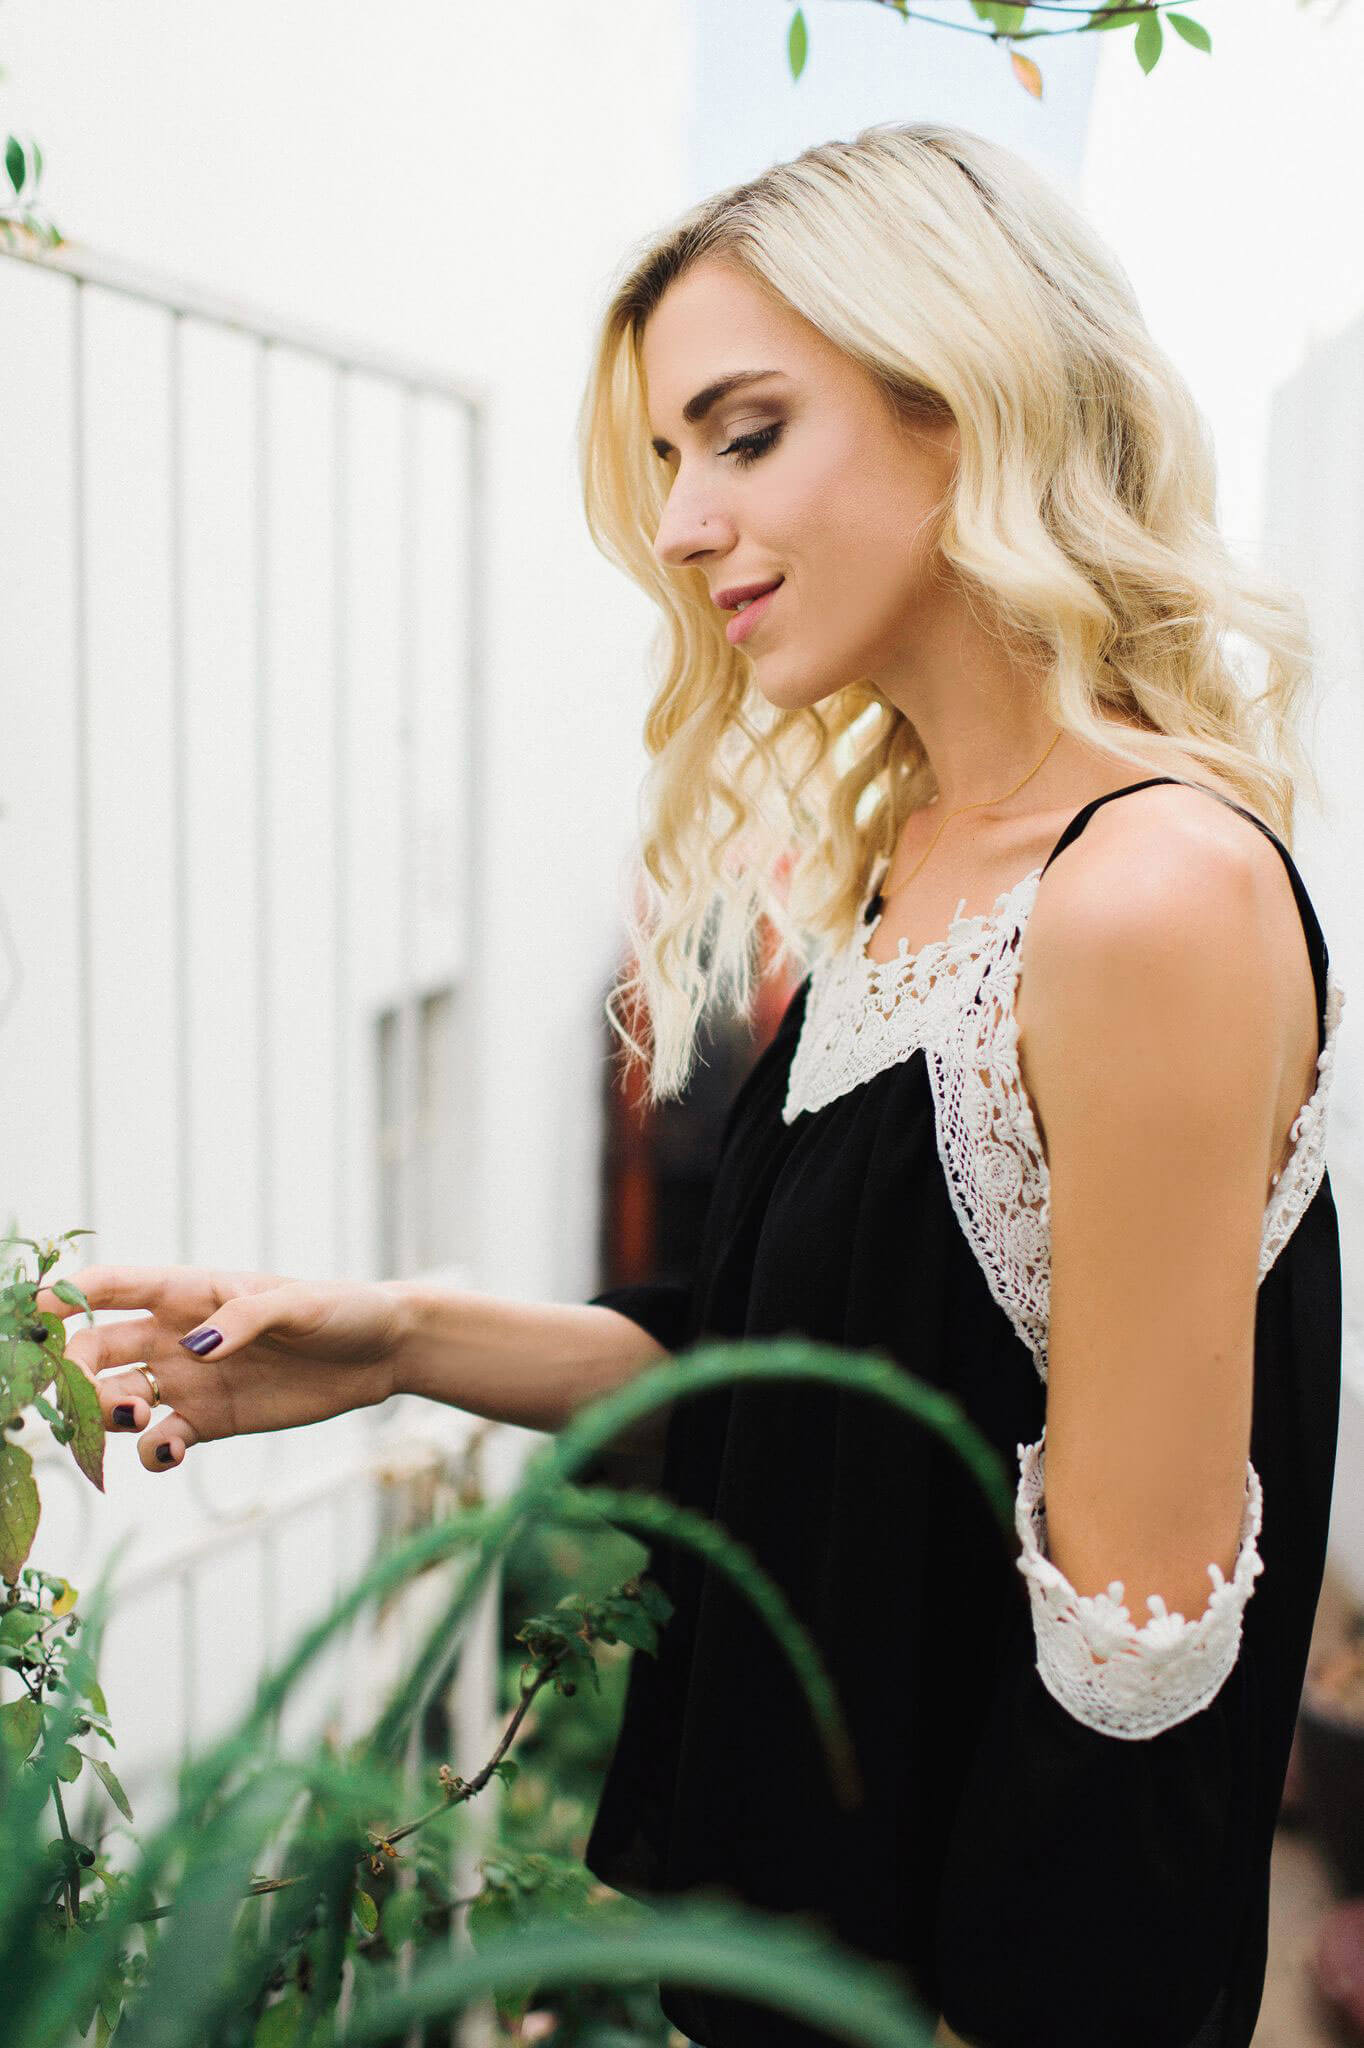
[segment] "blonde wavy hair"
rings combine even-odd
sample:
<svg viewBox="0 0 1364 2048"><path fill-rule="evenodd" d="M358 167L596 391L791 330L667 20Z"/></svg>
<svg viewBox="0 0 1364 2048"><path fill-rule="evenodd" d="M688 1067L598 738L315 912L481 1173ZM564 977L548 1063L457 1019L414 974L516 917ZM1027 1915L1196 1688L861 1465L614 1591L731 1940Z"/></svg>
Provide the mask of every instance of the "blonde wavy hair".
<svg viewBox="0 0 1364 2048"><path fill-rule="evenodd" d="M1292 847L1295 778L1321 791L1294 729L1313 654L1302 598L1237 565L1215 524L1215 463L1210 433L1182 377L1148 332L1126 272L1083 217L1020 156L968 130L921 122L880 124L814 147L696 205L632 256L603 319L577 424L586 519L597 546L657 602L659 681L643 727L650 763L640 794L642 898L626 910L633 960L606 999L628 1065L643 1062L652 1103L681 1093L693 1069L699 1020L721 998L748 1019L763 963L754 940L765 922L781 957L808 965L819 946L848 940L877 859L892 852L906 817L937 792L917 728L870 681L850 683L806 709L775 710L757 689L747 657L729 645L700 569L667 570L653 553L668 481L652 452L640 352L645 325L669 285L701 258L718 258L776 293L877 380L900 417L955 421L961 453L936 543L977 613L1008 641L1041 650L1046 713L1068 732L1132 761L1136 779L1166 771L1175 752L1201 760ZM1264 652L1263 689L1251 695L1225 642L1234 633Z"/></svg>

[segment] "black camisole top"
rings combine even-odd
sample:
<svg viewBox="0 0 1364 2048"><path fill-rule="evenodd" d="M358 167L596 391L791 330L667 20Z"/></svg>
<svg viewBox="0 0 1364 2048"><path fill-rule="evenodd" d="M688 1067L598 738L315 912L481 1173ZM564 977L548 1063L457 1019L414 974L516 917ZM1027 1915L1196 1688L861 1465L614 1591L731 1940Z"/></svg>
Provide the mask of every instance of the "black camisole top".
<svg viewBox="0 0 1364 2048"><path fill-rule="evenodd" d="M942 1438L868 1395L801 1380L724 1386L672 1403L651 1451L608 1473L705 1513L752 1550L818 1643L854 1737L866 1795L852 1812L837 1803L805 1699L777 1644L731 1584L681 1545L652 1541L649 1568L675 1604L657 1656L633 1653L621 1726L585 1853L589 1868L616 1890L647 1900L702 1890L816 1924L855 1952L892 1966L922 2005L977 2048L1250 2048L1265 1975L1271 1849L1324 1566L1336 1451L1341 1355L1340 1237L1323 1146L1334 1040L1343 998L1316 915L1289 851L1261 819L1232 804L1279 848L1300 910L1319 1008L1319 1078L1265 1212L1256 1324L1246 1540L1211 1640L1202 1703L1180 1706L1180 1675L1162 1708L1086 1701L1077 1665L1043 1652L1045 1588L1023 1571L970 1472ZM1013 1470L1044 1435L1048 1266L1046 1173L1009 1032L1021 934L1042 876L1102 804L1173 777L1157 776L1097 798L1076 814L1042 867L918 955L872 964L863 951L874 893L850 948L830 950L806 976L733 1100L724 1128L699 1256L690 1283L615 1287L596 1296L676 1353L707 1340L799 1335L888 1358L953 1397ZM665 1982L663 2011L702 2048L822 2048L834 2038L754 2001Z"/></svg>

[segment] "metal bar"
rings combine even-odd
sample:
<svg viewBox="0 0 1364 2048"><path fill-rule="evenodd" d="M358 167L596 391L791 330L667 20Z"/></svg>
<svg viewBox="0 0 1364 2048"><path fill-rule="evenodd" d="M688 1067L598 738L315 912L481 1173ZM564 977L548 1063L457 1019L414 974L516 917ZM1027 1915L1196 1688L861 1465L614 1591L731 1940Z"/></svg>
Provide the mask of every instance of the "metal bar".
<svg viewBox="0 0 1364 2048"><path fill-rule="evenodd" d="M172 310L168 338L168 436L169 608L170 612L172 852L171 858L173 1003L175 1022L174 1093L176 1237L178 1262L189 1262L191 1201L189 997L188 811L189 789L186 754L186 702L183 420L183 318Z"/></svg>
<svg viewBox="0 0 1364 2048"><path fill-rule="evenodd" d="M273 1588L277 1575L275 1541L277 1526L273 1520L266 1520L256 1531L260 1564L261 1616L260 1661L260 1678L267 1679L275 1674L275 1611L273 1601ZM268 1739L278 1751L282 1708L281 1702L271 1712L268 1723Z"/></svg>
<svg viewBox="0 0 1364 2048"><path fill-rule="evenodd" d="M110 1611L123 1599L160 1589L171 1578L195 1569L200 1564L247 1541L255 1541L267 1523L278 1529L299 1515L359 1486L376 1483L383 1479L421 1473L440 1461L441 1453L423 1449L406 1464L390 1448L381 1459L346 1470L314 1490L263 1512L252 1513L165 1561L157 1561L151 1577L144 1565L117 1577L109 1595Z"/></svg>
<svg viewBox="0 0 1364 2048"><path fill-rule="evenodd" d="M197 1703L197 1604L195 1575L186 1573L181 1580L181 1638L182 1684L181 1744L182 1758L186 1760L192 1755L198 1718Z"/></svg>
<svg viewBox="0 0 1364 2048"><path fill-rule="evenodd" d="M272 1177L273 1108L270 1042L271 883L269 853L270 819L269 673L270 551L269 374L271 341L263 336L256 351L254 516L255 676L255 958L257 1097L257 1238L259 1266L268 1270L273 1266L275 1237Z"/></svg>
<svg viewBox="0 0 1364 2048"><path fill-rule="evenodd" d="M349 1172L351 1032L348 1013L350 924L349 853L351 811L348 797L350 681L348 588L350 491L349 370L339 366L333 381L333 583L332 595L333 745L333 875L334 931L333 954L334 1050L333 1127L336 1151L332 1165L334 1270L350 1271L350 1176Z"/></svg>
<svg viewBox="0 0 1364 2048"><path fill-rule="evenodd" d="M77 968L76 1011L77 1065L76 1089L79 1135L79 1212L94 1220L96 1213L94 1156L95 1130L93 1063L93 958L91 808L89 734L90 698L88 437L84 284L77 278L73 286L71 337L72 373L72 609L75 785L72 795L75 900L74 911ZM93 1248L85 1248L83 1262L94 1256Z"/></svg>
<svg viewBox="0 0 1364 2048"><path fill-rule="evenodd" d="M454 378L430 364L379 349L363 341L314 324L281 320L259 306L210 291L69 241L53 251L0 246L0 258L63 273L78 283L97 285L110 292L322 359L334 365L367 373L474 408L487 403L489 388Z"/></svg>
<svg viewBox="0 0 1364 2048"><path fill-rule="evenodd" d="M465 896L465 969L463 994L466 1022L465 1044L472 1084L462 1090L466 1126L463 1149L466 1199L460 1203L468 1243L461 1260L474 1278L487 1269L486 1206L475 1196L486 1183L488 1135L486 1125L485 988L487 953L483 931L486 897L484 862L489 839L484 817L485 791L484 683L487 672L485 594L491 586L491 559L484 556L487 523L477 512L487 501L485 414L475 410L467 421L466 505L470 508L466 549L467 581L465 597L467 626L466 707L467 761L454 765L463 771L467 821L462 880Z"/></svg>
<svg viewBox="0 0 1364 2048"><path fill-rule="evenodd" d="M339 1602L348 1584L344 1563L347 1499L339 1490L331 1503L332 1606ZM348 1738L345 1723L346 1677L346 1638L350 1632L349 1627L338 1637L334 1637L329 1652L333 1672L332 1711L335 1716L335 1736L338 1749L344 1749Z"/></svg>
<svg viewBox="0 0 1364 2048"><path fill-rule="evenodd" d="M398 892L399 938L398 988L396 1001L399 1141L397 1175L399 1274L411 1275L418 1266L418 1004L415 918L418 805L414 799L418 752L416 744L417 610L420 594L416 573L418 426L416 396L409 390L402 395L399 589L398 762L399 786L397 808L400 837Z"/></svg>

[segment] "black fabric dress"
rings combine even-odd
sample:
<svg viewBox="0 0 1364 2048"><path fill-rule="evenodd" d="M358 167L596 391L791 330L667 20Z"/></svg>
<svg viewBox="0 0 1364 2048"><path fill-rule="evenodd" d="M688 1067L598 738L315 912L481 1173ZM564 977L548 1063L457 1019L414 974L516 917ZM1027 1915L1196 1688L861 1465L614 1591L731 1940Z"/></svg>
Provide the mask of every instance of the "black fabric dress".
<svg viewBox="0 0 1364 2048"><path fill-rule="evenodd" d="M674 1402L654 1440L596 1477L648 1486L709 1516L750 1548L817 1639L851 1727L868 1796L852 1813L837 1804L803 1695L771 1635L729 1583L680 1546L653 1542L649 1567L676 1604L656 1657L634 1654L622 1723L585 1856L608 1885L641 1899L716 1892L820 1926L855 1951L897 1968L908 1991L977 2048L1249 2048L1263 1989L1271 1850L1326 1554L1340 1391L1341 1283L1337 1214L1324 1159L1325 1112L1342 991L1293 858L1262 820L1232 805L1275 842L1293 883L1317 989L1320 1076L1267 1209L1256 1317L1251 1463L1263 1489L1256 1583L1213 1697L1155 1733L1091 1726L1042 1682L1032 1587L974 1479L943 1439L871 1396L801 1381L723 1387ZM675 1352L712 1338L799 1335L879 1354L954 1396L1016 1474L1022 1450L1044 1436L1047 1232L1035 1122L1018 1092L1010 997L1022 928L1043 872L1116 790L1080 810L1041 869L919 954L874 967L863 952L874 893L852 945L816 962L737 1094L726 1122L699 1260L690 1285L618 1287L597 1295ZM835 2038L752 2001L664 1982L663 2011L703 2048L811 2048Z"/></svg>

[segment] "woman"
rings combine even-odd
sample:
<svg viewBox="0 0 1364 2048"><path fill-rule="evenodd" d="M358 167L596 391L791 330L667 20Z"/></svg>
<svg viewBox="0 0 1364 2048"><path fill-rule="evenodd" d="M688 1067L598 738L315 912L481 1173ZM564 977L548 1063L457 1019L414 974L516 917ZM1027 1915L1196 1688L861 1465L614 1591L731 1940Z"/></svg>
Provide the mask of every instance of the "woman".
<svg viewBox="0 0 1364 2048"><path fill-rule="evenodd" d="M889 1357L956 1400L1018 1475L1014 1555L957 1454L878 1400L807 1382L722 1387L674 1404L653 1462L636 1446L634 1474L719 1521L775 1576L823 1651L855 1737L865 1799L838 1806L796 1681L741 1599L691 1553L657 1542L650 1563L675 1604L657 1658L639 1657L585 1860L610 1885L644 1897L713 1888L809 1921L898 1970L950 2042L1029 2048L1248 2048L1263 1987L1270 1850L1325 1555L1340 1380L1339 1245L1323 1124L1342 993L1290 849L1296 776L1311 778L1292 721L1309 673L1301 605L1236 568L1214 526L1214 465L1204 425L1109 251L1025 162L966 131L912 123L817 147L696 208L642 251L611 297L581 417L587 513L597 543L656 599L664 621L643 856L654 894L623 989L650 1026L647 1047L612 1020L660 1098L686 1081L698 1017L722 993L749 1000L754 926L764 913L809 970L729 1111L698 1267L689 1285L613 1289L586 1305L527 1306L403 1282L323 1288L263 1275L97 1269L76 1276L92 1303L152 1313L74 1336L113 1427L136 1428L149 1470L218 1435L296 1425L403 1389L546 1430L660 1356L710 1337L800 1334ZM754 2003L664 1984L664 2010L703 2048L801 2048L830 2038ZM1264 650L1265 688L1248 695L1223 644L1230 631Z"/></svg>

